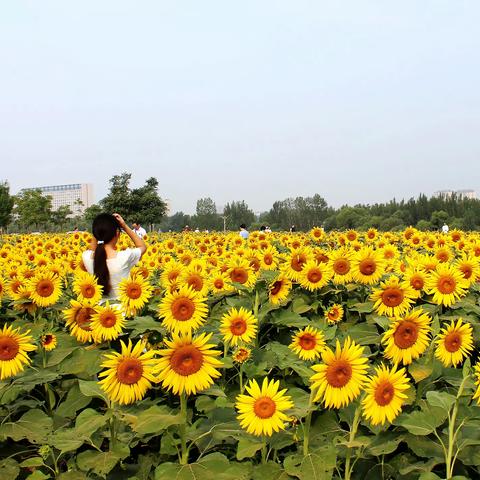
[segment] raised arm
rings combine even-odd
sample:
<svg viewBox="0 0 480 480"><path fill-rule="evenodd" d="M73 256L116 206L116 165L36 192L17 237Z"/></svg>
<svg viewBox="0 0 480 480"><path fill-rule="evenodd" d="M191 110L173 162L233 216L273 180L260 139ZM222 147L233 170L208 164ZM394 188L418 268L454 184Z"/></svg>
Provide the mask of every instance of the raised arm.
<svg viewBox="0 0 480 480"><path fill-rule="evenodd" d="M130 238L133 242L137 248L139 248L141 252L142 257L145 252L147 247L143 239L138 236L126 223L119 213L114 213L113 215L117 220L120 226Z"/></svg>

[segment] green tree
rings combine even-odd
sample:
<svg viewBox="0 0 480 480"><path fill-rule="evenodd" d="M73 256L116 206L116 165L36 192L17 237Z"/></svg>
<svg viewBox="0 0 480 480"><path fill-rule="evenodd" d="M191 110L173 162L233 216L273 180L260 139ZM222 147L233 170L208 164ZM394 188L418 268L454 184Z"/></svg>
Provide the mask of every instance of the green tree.
<svg viewBox="0 0 480 480"><path fill-rule="evenodd" d="M171 216L164 219L160 225L161 231L166 232L170 230L176 232L182 231L186 225L191 225L191 217L183 212L179 211L181 212L177 212Z"/></svg>
<svg viewBox="0 0 480 480"><path fill-rule="evenodd" d="M0 228L4 228L10 223L12 216L12 212L14 204L14 197L10 195L9 184L5 181L0 183Z"/></svg>
<svg viewBox="0 0 480 480"><path fill-rule="evenodd" d="M158 194L158 180L152 176L146 181L144 186L137 189L132 190L131 195L132 214L137 218L132 218L132 221L136 221L146 225L155 224L159 224L167 211L167 203L161 199Z"/></svg>
<svg viewBox="0 0 480 480"><path fill-rule="evenodd" d="M238 230L240 224L244 223L249 227L255 220L255 216L254 212L250 209L243 199L242 201L233 201L225 205L223 213L223 217L225 217L225 225L228 230Z"/></svg>
<svg viewBox="0 0 480 480"><path fill-rule="evenodd" d="M72 215L72 211L68 205L62 205L56 210L52 211L51 216L51 220L54 225L61 227L63 227L66 223L69 216Z"/></svg>
<svg viewBox="0 0 480 480"><path fill-rule="evenodd" d="M125 172L120 175L115 175L109 180L110 186L110 190L106 197L102 199L99 203L103 211L113 213L118 213L127 220L129 220L132 214L132 198L130 186L129 186L132 175Z"/></svg>
<svg viewBox="0 0 480 480"><path fill-rule="evenodd" d="M14 212L17 217L20 228L37 228L35 229L45 228L46 224L50 222L52 217L52 196L43 196L40 190L27 190L22 192L15 197L15 205Z"/></svg>
<svg viewBox="0 0 480 480"><path fill-rule="evenodd" d="M85 209L82 219L82 221L86 226L89 229L95 217L100 214L103 210L101 206L97 204L94 204L89 207Z"/></svg>
<svg viewBox="0 0 480 480"><path fill-rule="evenodd" d="M217 213L215 202L211 198L207 198L198 199L196 206L196 214L192 218L192 222L193 226L200 229L219 230L223 229L223 221Z"/></svg>

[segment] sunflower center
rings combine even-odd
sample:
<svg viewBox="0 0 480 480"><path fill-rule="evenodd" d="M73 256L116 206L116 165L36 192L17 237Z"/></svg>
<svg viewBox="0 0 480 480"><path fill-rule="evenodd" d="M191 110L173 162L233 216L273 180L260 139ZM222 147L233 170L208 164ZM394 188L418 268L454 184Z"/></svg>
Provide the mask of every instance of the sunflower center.
<svg viewBox="0 0 480 480"><path fill-rule="evenodd" d="M194 302L190 299L186 297L179 297L173 301L171 308L172 314L175 319L181 321L185 321L191 318L195 311L195 306Z"/></svg>
<svg viewBox="0 0 480 480"><path fill-rule="evenodd" d="M130 385L137 383L142 377L143 372L143 368L142 363L139 359L135 358L126 358L119 363L117 367L117 378L120 383Z"/></svg>
<svg viewBox="0 0 480 480"><path fill-rule="evenodd" d="M450 294L454 291L456 286L456 282L454 278L449 276L447 277L443 277L439 278L437 285L438 290L443 294Z"/></svg>
<svg viewBox="0 0 480 480"><path fill-rule="evenodd" d="M304 333L299 339L299 344L303 350L310 350L314 349L316 345L316 341L315 336L312 335L307 333Z"/></svg>
<svg viewBox="0 0 480 480"><path fill-rule="evenodd" d="M265 264L267 265L271 265L273 262L273 258L271 254L266 254L265 256L264 254L264 259L263 259Z"/></svg>
<svg viewBox="0 0 480 480"><path fill-rule="evenodd" d="M463 274L465 279L469 279L471 277L473 272L471 266L467 265L464 265L460 267L460 271L461 270Z"/></svg>
<svg viewBox="0 0 480 480"><path fill-rule="evenodd" d="M350 263L345 259L339 259L335 261L333 265L333 269L335 273L340 275L344 275L349 272L350 268Z"/></svg>
<svg viewBox="0 0 480 480"><path fill-rule="evenodd" d="M3 336L5 337L0 337L0 361L6 361L11 360L15 358L19 351L19 344L14 338Z"/></svg>
<svg viewBox="0 0 480 480"><path fill-rule="evenodd" d="M244 319L242 318L236 318L231 321L230 326L230 330L233 335L235 335L239 336L243 334L244 334L247 329L247 325Z"/></svg>
<svg viewBox="0 0 480 480"><path fill-rule="evenodd" d="M274 414L276 410L276 405L274 401L269 397L260 397L255 401L253 409L256 416L263 419L271 418Z"/></svg>
<svg viewBox="0 0 480 480"><path fill-rule="evenodd" d="M75 321L79 328L84 329L82 330L90 331L91 329L89 325L88 325L90 321L91 317L91 316L94 312L93 308L87 307L81 307L76 313L75 317Z"/></svg>
<svg viewBox="0 0 480 480"><path fill-rule="evenodd" d="M224 287L224 283L223 279L217 279L214 281L214 285L216 289L222 289Z"/></svg>
<svg viewBox="0 0 480 480"><path fill-rule="evenodd" d="M330 320L336 320L339 318L340 314L339 310L337 308L333 308L328 311L327 315Z"/></svg>
<svg viewBox="0 0 480 480"><path fill-rule="evenodd" d="M125 292L127 297L134 300L138 299L141 295L142 294L142 290L140 286L136 283L133 283L128 285Z"/></svg>
<svg viewBox="0 0 480 480"><path fill-rule="evenodd" d="M186 376L194 374L200 370L203 364L203 356L202 352L192 345L186 345L175 350L170 359L170 366L176 373L182 376Z"/></svg>
<svg viewBox="0 0 480 480"><path fill-rule="evenodd" d="M302 270L303 266L306 262L306 257L303 253L299 255L294 255L291 261L291 268L296 271L298 272Z"/></svg>
<svg viewBox="0 0 480 480"><path fill-rule="evenodd" d="M112 312L106 311L108 312L103 313L100 318L100 323L101 323L103 327L109 328L113 327L116 323L116 317L114 313Z"/></svg>
<svg viewBox="0 0 480 480"><path fill-rule="evenodd" d="M314 283L318 283L322 278L322 273L320 270L316 269L311 269L307 274L307 278L309 282Z"/></svg>
<svg viewBox="0 0 480 480"><path fill-rule="evenodd" d="M53 335L49 334L47 334L42 337L42 341L43 345L48 345L52 343L54 339Z"/></svg>
<svg viewBox="0 0 480 480"><path fill-rule="evenodd" d="M195 291L201 291L203 287L203 279L198 275L190 275L187 281L187 284L192 287Z"/></svg>
<svg viewBox="0 0 480 480"><path fill-rule="evenodd" d="M270 290L270 294L274 296L275 295L279 292L282 286L282 281L275 281L272 286Z"/></svg>
<svg viewBox="0 0 480 480"><path fill-rule="evenodd" d="M93 285L87 284L89 285L82 285L81 290L83 297L88 298L92 298L95 294L95 288Z"/></svg>
<svg viewBox="0 0 480 480"><path fill-rule="evenodd" d="M392 287L385 289L382 293L382 301L386 306L391 307L395 307L401 304L404 298L404 294L402 290L398 288Z"/></svg>
<svg viewBox="0 0 480 480"><path fill-rule="evenodd" d="M369 258L362 260L359 264L359 270L363 275L367 275L367 276L371 275L375 272L376 268L376 263L373 259Z"/></svg>
<svg viewBox="0 0 480 480"><path fill-rule="evenodd" d="M393 336L395 345L401 349L405 349L409 348L414 345L417 340L418 336L418 326L413 322L405 320L398 326Z"/></svg>
<svg viewBox="0 0 480 480"><path fill-rule="evenodd" d="M48 297L53 293L54 289L54 285L52 281L48 279L41 279L36 286L36 291L39 296L44 297Z"/></svg>
<svg viewBox="0 0 480 480"><path fill-rule="evenodd" d="M445 348L448 352L453 353L459 350L462 344L462 341L461 336L459 333L454 331L445 336L444 340L444 344Z"/></svg>
<svg viewBox="0 0 480 480"><path fill-rule="evenodd" d="M421 290L424 286L424 281L422 277L420 276L414 276L410 279L410 283L413 289L414 288L416 290Z"/></svg>
<svg viewBox="0 0 480 480"><path fill-rule="evenodd" d="M383 381L379 383L375 390L375 394L374 395L376 403L380 406L385 406L389 404L394 397L395 391L393 386L391 382L387 380L383 380Z"/></svg>
<svg viewBox="0 0 480 480"><path fill-rule="evenodd" d="M352 368L350 363L345 360L335 360L332 364L328 366L326 373L326 379L328 384L336 388L340 388L345 386L348 383L352 376Z"/></svg>
<svg viewBox="0 0 480 480"><path fill-rule="evenodd" d="M248 273L245 269L240 267L236 267L235 269L234 267L230 274L230 277L232 281L237 283L244 284L248 279Z"/></svg>

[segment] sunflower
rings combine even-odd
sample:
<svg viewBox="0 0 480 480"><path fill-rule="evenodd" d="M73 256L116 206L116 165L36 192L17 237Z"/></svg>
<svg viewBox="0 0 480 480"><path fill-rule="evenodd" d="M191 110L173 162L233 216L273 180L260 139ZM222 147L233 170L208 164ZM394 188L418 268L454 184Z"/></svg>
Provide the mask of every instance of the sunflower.
<svg viewBox="0 0 480 480"><path fill-rule="evenodd" d="M320 242L324 239L325 235L323 228L319 227L314 227L310 230L309 234L310 238L314 241L316 242Z"/></svg>
<svg viewBox="0 0 480 480"><path fill-rule="evenodd" d="M231 292L235 290L231 282L230 278L226 272L222 272L221 269L216 269L209 274L208 282L209 290L214 294L221 294Z"/></svg>
<svg viewBox="0 0 480 480"><path fill-rule="evenodd" d="M346 247L341 247L340 249L329 252L329 263L333 272L332 282L338 285L342 285L348 283L352 280L352 266L353 252Z"/></svg>
<svg viewBox="0 0 480 480"><path fill-rule="evenodd" d="M79 342L83 343L92 341L92 331L90 325L92 315L95 313L93 306L88 303L81 303L72 299L70 302L70 308L63 310L63 314L66 321L66 325L70 331L70 335L75 336Z"/></svg>
<svg viewBox="0 0 480 480"><path fill-rule="evenodd" d="M382 257L381 252L377 251L370 247L363 247L356 253L352 262L352 271L354 279L358 282L363 284L372 285L378 282L384 273L385 261Z"/></svg>
<svg viewBox="0 0 480 480"><path fill-rule="evenodd" d="M401 364L406 365L410 364L424 353L430 342L429 335L431 331L431 318L424 312L422 308L417 308L407 313L404 317L395 318L392 322L389 329L383 334L382 342L385 346L384 356L395 364Z"/></svg>
<svg viewBox="0 0 480 480"><path fill-rule="evenodd" d="M255 379L252 379L246 387L248 395L241 394L236 397L236 407L239 413L237 417L241 426L249 433L258 436L263 435L270 436L275 432L285 429L285 422L290 419L283 411L292 409L294 406L290 396L286 395L287 389L279 390L280 381L270 380L264 378L261 389Z"/></svg>
<svg viewBox="0 0 480 480"><path fill-rule="evenodd" d="M480 405L480 362L477 362L477 363L474 368L475 383L477 386L476 390L473 396L473 399L476 399L478 404Z"/></svg>
<svg viewBox="0 0 480 480"><path fill-rule="evenodd" d="M188 268L184 269L182 273L179 278L179 283L187 285L197 292L202 296L208 295L208 284L203 274L199 271L193 267L193 262Z"/></svg>
<svg viewBox="0 0 480 480"><path fill-rule="evenodd" d="M91 317L90 326L92 330L92 337L95 342L99 343L116 339L120 334L126 323L126 321L120 306L115 304L111 305L108 301L103 305L99 305L95 307L94 312Z"/></svg>
<svg viewBox="0 0 480 480"><path fill-rule="evenodd" d="M307 327L296 332L292 337L292 341L288 347L299 356L303 360L314 360L318 358L325 347L325 340L322 332L308 325Z"/></svg>
<svg viewBox="0 0 480 480"><path fill-rule="evenodd" d="M105 377L99 383L101 388L105 391L111 401L124 405L130 404L136 401L143 399L147 391L156 380L155 376L157 360L153 358L155 351L149 351L142 353L145 346L143 342L139 340L134 347L130 339L127 345L121 340L121 353L115 352L104 356L105 360L101 366L107 369L100 373L98 377Z"/></svg>
<svg viewBox="0 0 480 480"><path fill-rule="evenodd" d="M134 316L146 304L153 294L153 287L141 276L130 276L121 281L118 286L119 297L127 316Z"/></svg>
<svg viewBox="0 0 480 480"><path fill-rule="evenodd" d="M285 275L281 273L269 286L268 292L269 298L269 302L275 305L282 303L288 296L292 287L292 281Z"/></svg>
<svg viewBox="0 0 480 480"><path fill-rule="evenodd" d="M83 302L87 302L91 304L97 304L101 300L103 291L103 287L99 285L95 276L87 272L80 270L76 270L73 285L73 290L77 295L78 301Z"/></svg>
<svg viewBox="0 0 480 480"><path fill-rule="evenodd" d="M185 392L189 395L207 389L214 383L214 379L221 375L217 368L222 367L223 363L215 357L221 355L220 350L213 350L214 344L207 344L212 335L204 333L196 337L192 338L191 332L184 335L179 335L172 333L172 340L165 339L164 342L168 348L157 351L162 358L158 362L159 373L158 380L162 382L163 387L179 395Z"/></svg>
<svg viewBox="0 0 480 480"><path fill-rule="evenodd" d="M426 292L433 295L433 302L439 305L443 305L450 308L460 297L465 295L469 286L469 282L464 277L461 271L454 267L446 264L439 264L434 272L432 272L425 287Z"/></svg>
<svg viewBox="0 0 480 480"><path fill-rule="evenodd" d="M393 317L399 316L405 314L415 302L416 295L412 288L407 284L400 285L398 277L391 275L387 281L381 282L380 287L373 290L373 291L369 298L374 302L374 308L378 314Z"/></svg>
<svg viewBox="0 0 480 480"><path fill-rule="evenodd" d="M376 374L369 379L365 387L366 396L362 401L363 413L365 418L370 421L372 425L384 425L387 421L391 423L398 416L401 411L401 407L407 396L404 392L409 389L409 384L404 367L397 371L395 366L391 369L383 365L375 368Z"/></svg>
<svg viewBox="0 0 480 480"><path fill-rule="evenodd" d="M43 334L40 338L41 344L45 351L50 351L56 348L57 344L57 338L55 334L51 333Z"/></svg>
<svg viewBox="0 0 480 480"><path fill-rule="evenodd" d="M464 279L468 282L469 287L476 282L476 281L480 276L480 265L479 261L476 257L463 254L461 259L459 259L454 263L454 267L460 271L463 275Z"/></svg>
<svg viewBox="0 0 480 480"><path fill-rule="evenodd" d="M189 333L199 328L204 323L208 313L208 308L206 302L206 298L200 295L191 288L187 286L183 286L180 290L167 293L160 303L159 310L159 315L163 320L162 325L170 331L180 333Z"/></svg>
<svg viewBox="0 0 480 480"><path fill-rule="evenodd" d="M20 286L16 295L15 294L15 299L13 305L14 310L19 311L23 313L27 312L31 315L36 311L38 307L36 303L31 299L31 293L27 286Z"/></svg>
<svg viewBox="0 0 480 480"><path fill-rule="evenodd" d="M220 332L223 336L224 342L234 346L239 344L241 342L248 344L255 338L257 331L257 326L258 322L251 312L241 306L238 310L235 308L231 308L222 318L220 328Z"/></svg>
<svg viewBox="0 0 480 480"><path fill-rule="evenodd" d="M365 348L357 345L348 337L347 337L342 348L337 338L336 345L336 350L334 353L328 346L323 350L322 355L323 363L311 367L316 373L310 379L312 383L311 387L315 394L314 401L322 400L326 408L340 408L347 405L359 395L366 380L367 363L368 359L362 356Z"/></svg>
<svg viewBox="0 0 480 480"><path fill-rule="evenodd" d="M455 367L463 361L470 354L473 349L473 335L471 323L463 323L461 318L459 318L456 323L453 319L448 326L442 329L436 341L437 346L435 352L435 357L440 360L445 367L448 367L452 365Z"/></svg>
<svg viewBox="0 0 480 480"><path fill-rule="evenodd" d="M274 246L268 244L268 247L262 250L259 255L260 265L261 270L276 270L278 266L278 252Z"/></svg>
<svg viewBox="0 0 480 480"><path fill-rule="evenodd" d="M401 285L404 286L407 284L412 288L416 298L420 297L424 288L428 277L426 273L422 268L418 267L413 267L409 266L404 273L404 280Z"/></svg>
<svg viewBox="0 0 480 480"><path fill-rule="evenodd" d="M337 323L342 320L342 319L344 315L344 310L342 306L338 304L333 304L326 310L325 311L324 316L327 321L329 324L333 324Z"/></svg>
<svg viewBox="0 0 480 480"><path fill-rule="evenodd" d="M235 256L229 263L227 272L231 283L238 283L248 288L252 287L256 282L257 276L254 270L251 266L248 260L245 259L238 256Z"/></svg>
<svg viewBox="0 0 480 480"><path fill-rule="evenodd" d="M37 305L43 307L54 305L58 300L62 292L61 291L60 279L56 274L44 269L39 269L35 276L29 280L27 287L30 293L31 300Z"/></svg>
<svg viewBox="0 0 480 480"><path fill-rule="evenodd" d="M299 282L302 287L311 291L317 290L325 286L333 275L333 271L331 269L327 264L323 263L317 264L317 262L313 260L309 260L304 266L301 272L298 277Z"/></svg>
<svg viewBox="0 0 480 480"><path fill-rule="evenodd" d="M29 365L31 361L27 353L36 350L36 346L30 342L34 341L29 334L29 330L22 334L19 328L13 329L13 327L5 324L0 332L0 380L4 380L8 378L16 375L24 370L25 365Z"/></svg>
<svg viewBox="0 0 480 480"><path fill-rule="evenodd" d="M251 357L251 351L249 348L245 347L238 347L234 352L232 355L233 360L238 364L242 364L249 360Z"/></svg>
<svg viewBox="0 0 480 480"><path fill-rule="evenodd" d="M285 273L288 278L293 281L299 281L300 276L303 269L306 263L313 259L313 256L311 251L305 248L298 248L292 250L290 254L287 258L287 268L285 269Z"/></svg>

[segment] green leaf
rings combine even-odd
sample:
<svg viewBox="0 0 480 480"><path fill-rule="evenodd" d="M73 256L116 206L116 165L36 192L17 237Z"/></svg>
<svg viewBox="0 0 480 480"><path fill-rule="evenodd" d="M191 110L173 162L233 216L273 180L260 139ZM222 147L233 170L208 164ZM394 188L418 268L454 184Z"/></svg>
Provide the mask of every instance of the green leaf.
<svg viewBox="0 0 480 480"><path fill-rule="evenodd" d="M128 447L124 445L117 445L115 449L107 452L101 452L90 450L82 452L77 455L77 464L80 469L86 472L92 471L101 476L107 475L115 466L119 461L125 458L129 455L130 451Z"/></svg>
<svg viewBox="0 0 480 480"><path fill-rule="evenodd" d="M89 397L99 398L105 401L105 403L109 404L109 400L107 395L101 388L98 382L94 381L79 380L79 387L80 391L84 396Z"/></svg>
<svg viewBox="0 0 480 480"><path fill-rule="evenodd" d="M380 345L380 336L375 325L364 323L359 323L352 326L347 323L343 323L339 325L339 329L343 331L345 335L351 337L357 344L362 345Z"/></svg>
<svg viewBox="0 0 480 480"><path fill-rule="evenodd" d="M404 440L407 444L409 448L416 456L426 458L436 458L442 461L443 459L444 453L441 446L438 441L434 441L429 438L425 436L421 436L410 434L405 435Z"/></svg>
<svg viewBox="0 0 480 480"><path fill-rule="evenodd" d="M376 456L386 455L392 453L397 449L399 445L403 440L403 435L397 433L389 432L382 432L379 434L374 436L367 449L367 453L371 455Z"/></svg>
<svg viewBox="0 0 480 480"><path fill-rule="evenodd" d="M56 411L57 414L62 417L71 417L75 416L76 412L82 409L88 405L91 401L91 397L88 397L82 394L78 385L79 384L75 384L69 391L65 400L59 406Z"/></svg>
<svg viewBox="0 0 480 480"><path fill-rule="evenodd" d="M109 419L109 415L102 415L92 409L85 409L77 416L75 424L75 430L79 436L83 436L90 437L94 433L100 428L105 425L108 419Z"/></svg>
<svg viewBox="0 0 480 480"><path fill-rule="evenodd" d="M126 328L132 330L129 336L136 337L148 331L155 331L161 333L163 336L166 332L160 321L155 319L151 316L140 316L142 317L137 317L127 322Z"/></svg>
<svg viewBox="0 0 480 480"><path fill-rule="evenodd" d="M254 437L246 436L239 439L237 447L237 453L236 458L240 461L246 458L250 458L255 456L256 452L262 449L265 445L267 444Z"/></svg>
<svg viewBox="0 0 480 480"><path fill-rule="evenodd" d="M159 406L155 405L141 412L136 415L132 414L124 414L123 418L138 435L146 435L155 434L160 435L162 431L173 425L178 425L183 423L184 419L180 413L175 414L173 410L163 405Z"/></svg>
<svg viewBox="0 0 480 480"><path fill-rule="evenodd" d="M88 480L87 476L83 473L78 471L68 471L70 472L65 472L61 474L57 477L57 480Z"/></svg>
<svg viewBox="0 0 480 480"><path fill-rule="evenodd" d="M351 305L348 306L348 310L351 311L355 311L361 313L370 313L373 311L373 307L374 303L369 301L368 302L360 303L355 303Z"/></svg>
<svg viewBox="0 0 480 480"><path fill-rule="evenodd" d="M44 412L38 409L33 409L24 414L21 418L13 422L5 422L0 427L0 437L9 437L16 441L26 439L32 443L46 443L48 434L51 432L53 426L53 422L51 418L47 416Z"/></svg>
<svg viewBox="0 0 480 480"><path fill-rule="evenodd" d="M63 453L76 450L83 445L84 441L87 440L84 436L80 436L75 429L59 429L50 435L48 443Z"/></svg>
<svg viewBox="0 0 480 480"><path fill-rule="evenodd" d="M4 382L0 383L0 405L7 405L13 402L18 398L21 393L26 390L21 386Z"/></svg>
<svg viewBox="0 0 480 480"><path fill-rule="evenodd" d="M7 458L0 461L0 480L14 480L19 476L20 470L18 462L11 458Z"/></svg>
<svg viewBox="0 0 480 480"><path fill-rule="evenodd" d="M278 463L274 463L273 461L270 461L265 464L255 465L253 471L253 480L282 480L290 478L284 471Z"/></svg>
<svg viewBox="0 0 480 480"><path fill-rule="evenodd" d="M292 304L291 308L294 313L299 314L305 313L311 310L312 310L312 306L310 304L306 303L306 300L302 297L295 297L292 302Z"/></svg>
<svg viewBox="0 0 480 480"><path fill-rule="evenodd" d="M35 470L34 472L27 477L26 476L26 480L40 480L48 479L52 478L48 475L47 475L39 470Z"/></svg>
<svg viewBox="0 0 480 480"><path fill-rule="evenodd" d="M22 468L29 467L39 467L44 465L44 462L42 457L36 456L37 457L32 457L27 459L23 461L20 465Z"/></svg>
<svg viewBox="0 0 480 480"><path fill-rule="evenodd" d="M454 404L456 400L456 397L452 395L445 392L437 391L430 391L426 393L427 401L430 406L442 408L445 412L449 412L451 408Z"/></svg>
<svg viewBox="0 0 480 480"><path fill-rule="evenodd" d="M336 457L335 448L333 445L329 445L305 456L297 454L286 457L284 463L285 472L290 475L298 478L302 480L314 479L319 480L324 480L331 479L336 463Z"/></svg>
<svg viewBox="0 0 480 480"><path fill-rule="evenodd" d="M81 376L79 375L91 376L97 373L101 370L102 356L102 351L95 349L91 350L81 349L77 349L70 356L60 363L59 368L60 373Z"/></svg>
<svg viewBox="0 0 480 480"><path fill-rule="evenodd" d="M427 435L433 432L437 428L445 422L446 414L443 410L433 406L425 411L414 411L410 413L403 413L395 420L394 424L401 426L408 430L411 433L415 435Z"/></svg>
<svg viewBox="0 0 480 480"><path fill-rule="evenodd" d="M309 319L289 310L281 309L282 310L277 310L271 313L271 324L276 325L290 327L301 327L309 325L310 323Z"/></svg>

